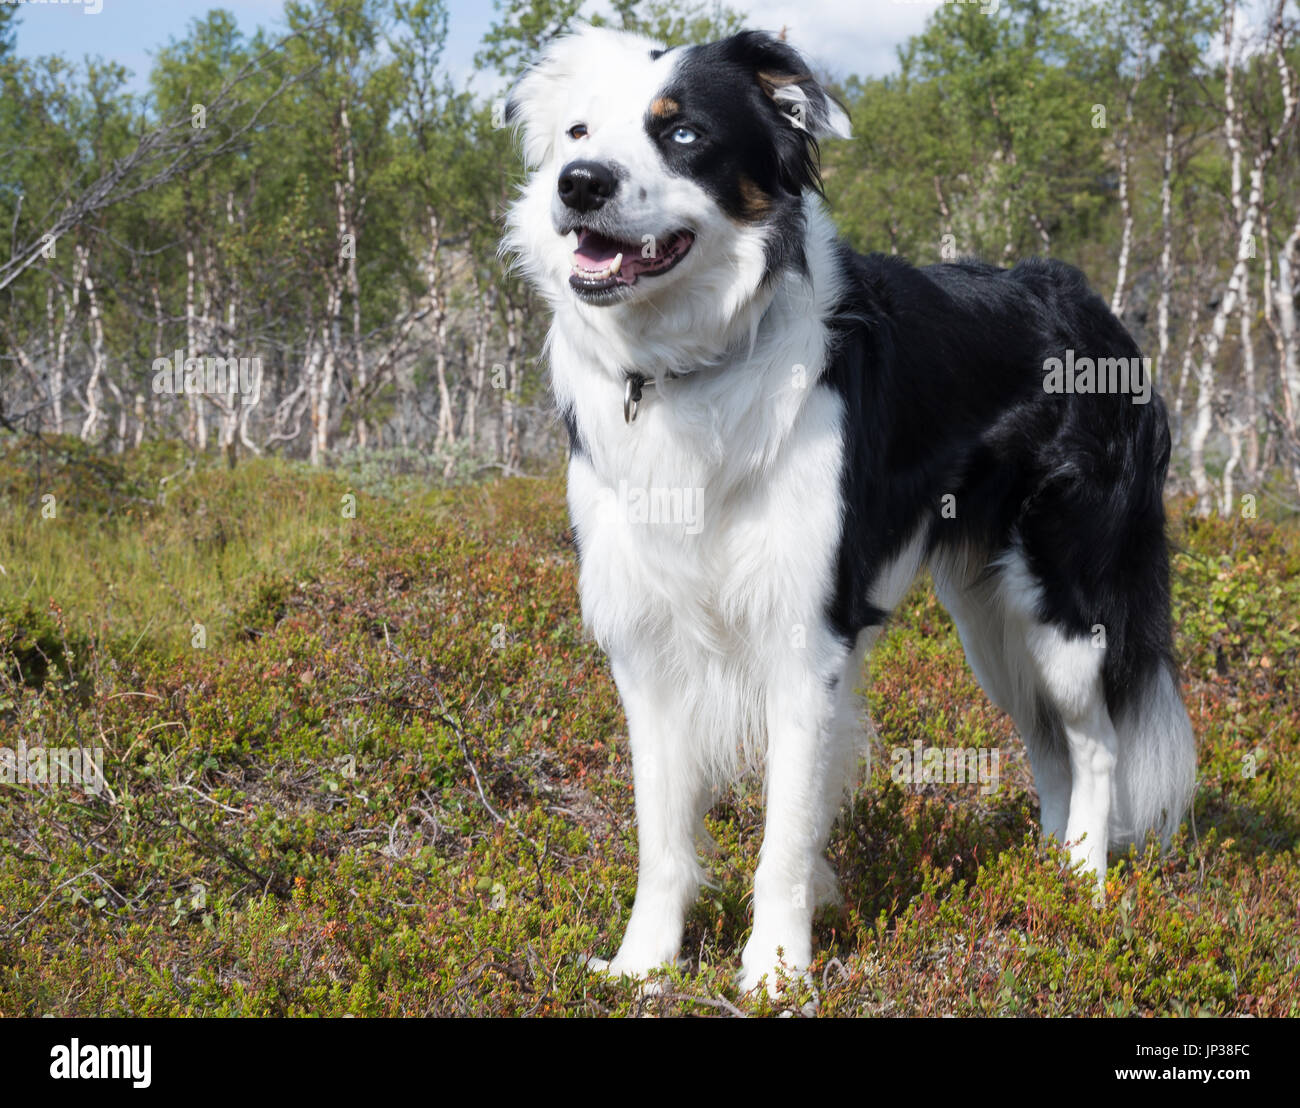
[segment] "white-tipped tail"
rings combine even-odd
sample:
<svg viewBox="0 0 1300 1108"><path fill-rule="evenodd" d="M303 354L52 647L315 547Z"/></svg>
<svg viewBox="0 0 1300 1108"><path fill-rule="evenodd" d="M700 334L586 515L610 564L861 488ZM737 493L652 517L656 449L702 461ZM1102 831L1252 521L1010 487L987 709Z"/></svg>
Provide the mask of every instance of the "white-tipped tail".
<svg viewBox="0 0 1300 1108"><path fill-rule="evenodd" d="M1165 665L1160 667L1147 688L1113 719L1119 739L1109 837L1113 846L1140 845L1152 834L1166 847L1183 820L1194 794L1196 779L1196 742L1173 675Z"/></svg>

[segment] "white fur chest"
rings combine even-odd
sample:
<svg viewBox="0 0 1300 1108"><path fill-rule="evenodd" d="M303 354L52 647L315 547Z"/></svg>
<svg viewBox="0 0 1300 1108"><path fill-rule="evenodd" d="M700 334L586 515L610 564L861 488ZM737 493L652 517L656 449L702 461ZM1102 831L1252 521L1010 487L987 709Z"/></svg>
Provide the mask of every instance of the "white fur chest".
<svg viewBox="0 0 1300 1108"><path fill-rule="evenodd" d="M832 584L841 520L842 408L836 394L817 385L825 339L820 317L794 311L793 304L778 298L764 323L762 337L743 361L647 388L637 420L625 424L619 382L567 359L563 337L554 339L552 357L558 393L571 406L584 447L570 462L568 499L581 550L580 588L584 619L613 662L659 678L664 695L678 699L705 749L725 761L731 752L714 749L709 737L740 734L747 749L763 741L765 689L782 674L792 651L832 651L823 615Z"/></svg>
<svg viewBox="0 0 1300 1108"><path fill-rule="evenodd" d="M815 201L809 201L805 248L816 284L791 272L771 292L711 297L697 288L690 303L673 298L608 309L586 308L559 296L548 346L553 388L559 407L572 417L581 443L569 466L568 498L581 556L580 592L585 621L613 664L672 711L679 727L722 776L735 771L737 752L752 756L765 746L770 689L789 683L792 672L823 672L842 649L825 618L833 584L842 518L843 410L837 393L819 384L826 355L826 322L840 293L832 227ZM625 423L622 399L629 371L650 376L636 421ZM746 264L730 280L752 291L760 276Z"/></svg>

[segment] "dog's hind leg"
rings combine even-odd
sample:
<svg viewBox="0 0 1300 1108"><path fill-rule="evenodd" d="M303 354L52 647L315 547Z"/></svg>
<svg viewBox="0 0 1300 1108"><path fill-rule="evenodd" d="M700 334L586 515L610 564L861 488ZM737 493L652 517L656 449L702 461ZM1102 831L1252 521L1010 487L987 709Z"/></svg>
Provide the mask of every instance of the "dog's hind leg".
<svg viewBox="0 0 1300 1108"><path fill-rule="evenodd" d="M1105 639L1072 632L1040 617L1042 587L1029 571L1022 552L1014 549L1006 558L1001 572L1000 591L1005 603L1008 640L1021 635L1038 699L1040 717L1045 715L1059 727L1068 758L1070 786L1064 836L1073 861L1095 877L1099 888L1104 887L1111 809L1120 742L1107 707L1103 677ZM1052 813L1044 800L1044 822L1060 822L1059 798L1052 801ZM1049 751L1040 747L1039 758L1042 762Z"/></svg>
<svg viewBox="0 0 1300 1108"><path fill-rule="evenodd" d="M1095 877L1099 887L1104 886L1115 774L1119 755L1119 739L1106 706L1101 677L1100 653L1088 638L1069 639L1056 630L1039 628L1031 637L1032 649L1039 662L1047 694L1059 715L1070 766L1069 806L1064 835L1072 860Z"/></svg>
<svg viewBox="0 0 1300 1108"><path fill-rule="evenodd" d="M1009 617L1001 577L989 567L988 555L951 550L932 559L931 567L936 593L955 623L971 670L992 702L1011 716L1028 754L1040 805L1040 820L1043 836L1065 843L1072 783L1068 746L1057 715L1039 695L1035 666L1028 652L1023 621Z"/></svg>
<svg viewBox="0 0 1300 1108"><path fill-rule="evenodd" d="M1067 739L1055 715L1040 704L1032 713L1033 722L1031 726L1017 725L1028 754L1040 805L1040 820L1044 839L1051 838L1062 844L1066 842L1072 783L1071 766Z"/></svg>
<svg viewBox="0 0 1300 1108"><path fill-rule="evenodd" d="M697 893L702 876L695 840L710 796L705 775L687 740L686 722L677 717L673 692L654 676L636 671L632 665L611 663L627 717L633 764L638 842L638 882L633 909L619 951L606 968L615 975L639 976L677 960L686 914Z"/></svg>

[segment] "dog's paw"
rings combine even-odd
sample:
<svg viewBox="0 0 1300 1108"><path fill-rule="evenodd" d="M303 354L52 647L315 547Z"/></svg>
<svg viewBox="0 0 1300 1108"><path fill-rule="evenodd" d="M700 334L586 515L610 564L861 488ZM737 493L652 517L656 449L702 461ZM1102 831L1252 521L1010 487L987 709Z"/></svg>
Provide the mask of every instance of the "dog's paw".
<svg viewBox="0 0 1300 1108"><path fill-rule="evenodd" d="M800 1014L806 1017L815 1017L819 1004L819 996L809 971L791 971L782 964L767 970L743 969L737 980L737 988L750 999L764 990L770 1000L780 1003L791 1003L798 995L811 994L799 1007L798 1013L791 1007L781 1013L784 1018Z"/></svg>
<svg viewBox="0 0 1300 1108"><path fill-rule="evenodd" d="M800 985L813 986L812 975L806 970L793 970L782 963L778 966L759 968L743 968L737 978L737 987L743 994L749 994L763 988L771 999L779 999L793 987Z"/></svg>
<svg viewBox="0 0 1300 1108"><path fill-rule="evenodd" d="M763 988L773 1000L778 997L778 976L774 968L768 968L760 969L756 967L742 969L736 980L737 989L744 995L750 995Z"/></svg>
<svg viewBox="0 0 1300 1108"><path fill-rule="evenodd" d="M580 956L579 961L589 973L597 974L618 980L638 983L637 994L639 998L647 998L661 995L664 989L660 982L648 979L654 972L670 968L669 964L659 964L647 967L639 967L621 961L619 957L609 960L593 956Z"/></svg>
<svg viewBox="0 0 1300 1108"><path fill-rule="evenodd" d="M763 987L772 999L779 999L798 983L812 987L812 980L807 968L811 960L811 951L807 949L797 950L798 945L807 948L807 944L767 942L760 936L756 935L751 938L742 955L742 971L738 979L738 987L744 993L749 994Z"/></svg>
<svg viewBox="0 0 1300 1108"><path fill-rule="evenodd" d="M621 950L614 958L609 960L593 956L580 957L581 962L589 972L602 974L610 977L643 980L655 973L682 966L681 960L669 959L639 958L625 955Z"/></svg>
<svg viewBox="0 0 1300 1108"><path fill-rule="evenodd" d="M609 975L643 979L650 974L677 965L680 951L681 930L679 924L667 913L637 909L630 920L617 953L603 968Z"/></svg>
<svg viewBox="0 0 1300 1108"><path fill-rule="evenodd" d="M578 955L576 960L580 966L590 973L608 975L610 967L610 960L588 955Z"/></svg>

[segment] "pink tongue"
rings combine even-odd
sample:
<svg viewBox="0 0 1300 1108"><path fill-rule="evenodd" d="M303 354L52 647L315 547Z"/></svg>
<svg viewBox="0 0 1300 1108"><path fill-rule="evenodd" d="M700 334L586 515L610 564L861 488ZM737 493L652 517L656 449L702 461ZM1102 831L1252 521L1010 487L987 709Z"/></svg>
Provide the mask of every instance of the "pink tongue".
<svg viewBox="0 0 1300 1108"><path fill-rule="evenodd" d="M589 264L593 268L600 268L614 260L616 254L628 252L628 246L594 232L582 230L578 232L579 240L574 253L575 258Z"/></svg>

